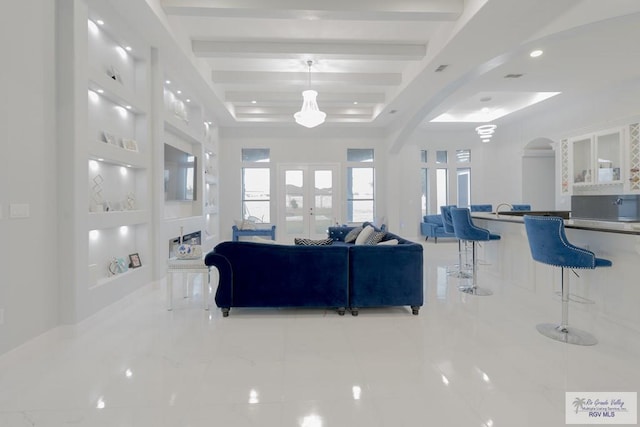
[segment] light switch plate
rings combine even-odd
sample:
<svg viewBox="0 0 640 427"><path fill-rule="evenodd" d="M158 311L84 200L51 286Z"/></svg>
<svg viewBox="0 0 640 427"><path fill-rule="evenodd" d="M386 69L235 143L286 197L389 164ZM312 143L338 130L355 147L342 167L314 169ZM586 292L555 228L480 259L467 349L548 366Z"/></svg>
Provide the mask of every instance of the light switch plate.
<svg viewBox="0 0 640 427"><path fill-rule="evenodd" d="M30 214L30 205L28 204L21 204L14 203L10 204L10 218L29 218Z"/></svg>

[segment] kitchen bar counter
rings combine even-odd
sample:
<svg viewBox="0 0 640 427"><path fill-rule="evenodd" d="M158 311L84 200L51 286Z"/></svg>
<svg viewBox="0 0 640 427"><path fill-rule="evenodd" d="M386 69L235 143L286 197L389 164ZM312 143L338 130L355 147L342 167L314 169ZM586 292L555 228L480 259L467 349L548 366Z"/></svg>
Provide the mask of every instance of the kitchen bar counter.
<svg viewBox="0 0 640 427"><path fill-rule="evenodd" d="M577 229L613 233L640 235L640 222L619 222L579 219L569 219L564 221L566 229ZM522 212L519 212L519 215L513 215L512 212L501 213L497 215L494 213L488 213L474 212L471 217L482 220L507 222L518 223L523 223ZM531 215L536 215L532 211Z"/></svg>
<svg viewBox="0 0 640 427"><path fill-rule="evenodd" d="M637 283L640 276L640 223L571 220L565 220L567 239L575 245L591 250L599 257L609 259L613 262L613 267L590 270L577 270L578 277L571 274L571 323L575 326L592 332L600 339L606 338L598 335L598 323L603 322L612 322L623 330L629 328L640 333L640 287ZM500 215L476 212L471 215L475 224L502 236L500 241L482 243L479 256L485 263L482 268L486 282L482 283L483 272L480 277L481 285L491 288L490 274L502 278L499 282L509 284L503 289L493 289L494 293L505 292L513 293L525 299L533 298L549 309L548 313L541 313L540 322L555 321L559 313L559 299L552 294L560 290L560 269L536 262L532 259L522 216Z"/></svg>

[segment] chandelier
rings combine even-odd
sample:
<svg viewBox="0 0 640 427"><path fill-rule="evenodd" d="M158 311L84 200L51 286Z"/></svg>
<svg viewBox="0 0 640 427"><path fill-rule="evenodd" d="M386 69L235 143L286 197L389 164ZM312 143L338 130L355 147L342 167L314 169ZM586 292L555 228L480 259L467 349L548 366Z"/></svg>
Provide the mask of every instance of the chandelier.
<svg viewBox="0 0 640 427"><path fill-rule="evenodd" d="M294 114L295 122L308 128L312 128L321 124L324 123L326 117L326 113L320 111L316 100L318 93L314 90L308 89L302 92L303 102L301 110ZM311 82L311 70L312 60L307 61L308 69L308 85L310 88Z"/></svg>

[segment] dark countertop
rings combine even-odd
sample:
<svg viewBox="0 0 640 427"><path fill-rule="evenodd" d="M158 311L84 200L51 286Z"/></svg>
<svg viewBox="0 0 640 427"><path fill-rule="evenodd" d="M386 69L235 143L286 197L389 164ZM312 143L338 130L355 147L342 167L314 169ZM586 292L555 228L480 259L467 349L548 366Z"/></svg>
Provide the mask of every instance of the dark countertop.
<svg viewBox="0 0 640 427"><path fill-rule="evenodd" d="M636 235L640 235L640 222L614 222L593 220L573 219L567 219L564 221L566 229L576 229L601 232ZM535 212L520 212L516 215L511 212L504 212L497 215L494 213L472 212L472 218L478 219L502 222L523 223L523 214L535 214Z"/></svg>

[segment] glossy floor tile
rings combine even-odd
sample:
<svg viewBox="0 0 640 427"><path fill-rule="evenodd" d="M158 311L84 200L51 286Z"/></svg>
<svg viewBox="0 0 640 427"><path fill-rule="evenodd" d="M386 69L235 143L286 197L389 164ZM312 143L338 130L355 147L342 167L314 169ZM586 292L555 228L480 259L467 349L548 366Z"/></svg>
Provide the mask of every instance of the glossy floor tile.
<svg viewBox="0 0 640 427"><path fill-rule="evenodd" d="M589 319L586 326L601 340L597 347L568 346L542 337L535 329L536 323L555 320L561 311L553 294L545 304L527 298L526 292L502 283L480 266L480 284L495 291L492 297L473 297L456 291L460 281L447 275L447 266L456 262L457 243L425 243L425 305L418 316L411 315L409 308L361 309L358 317L322 310L233 310L227 319L217 310L203 311L197 282L186 299L177 285L173 311L166 311L163 284L154 284L76 326L58 328L0 357L0 426L181 427L219 426L302 427L448 426L489 427L565 426L565 391L639 391L640 334L599 319Z"/></svg>

